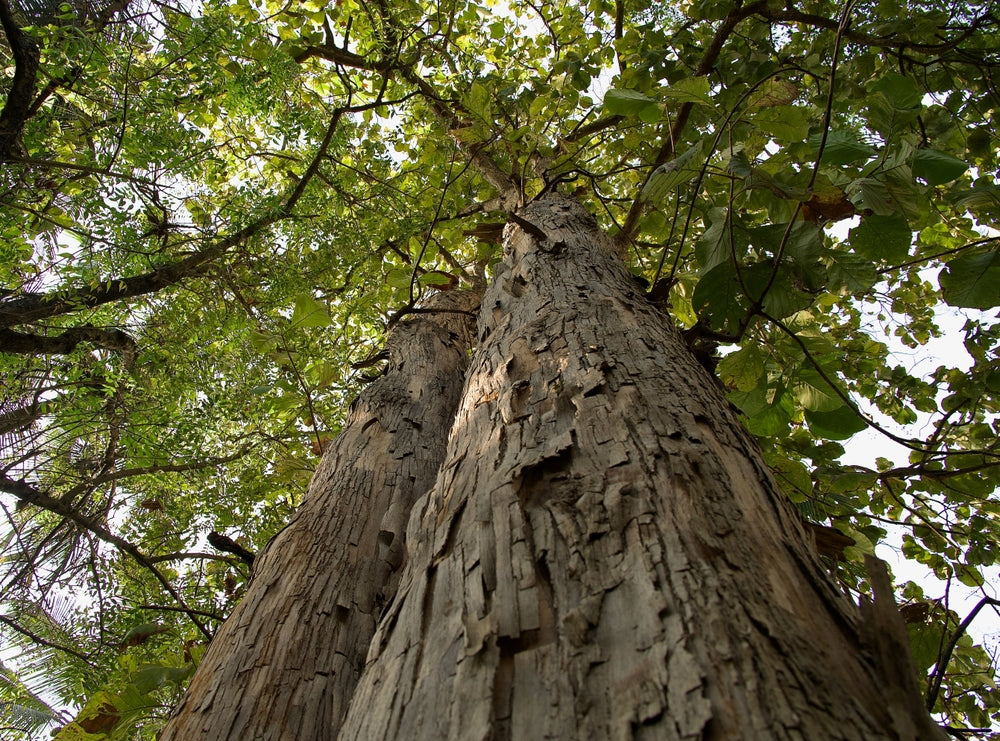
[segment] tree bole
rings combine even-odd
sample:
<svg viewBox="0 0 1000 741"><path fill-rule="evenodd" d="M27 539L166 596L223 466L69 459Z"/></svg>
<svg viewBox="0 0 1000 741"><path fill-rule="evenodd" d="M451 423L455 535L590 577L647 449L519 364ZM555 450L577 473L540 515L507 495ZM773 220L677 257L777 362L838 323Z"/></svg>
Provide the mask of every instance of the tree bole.
<svg viewBox="0 0 1000 741"><path fill-rule="evenodd" d="M432 485L441 460L467 365L477 297L467 291L434 295L424 307L448 313L425 313L399 323L386 339L386 372L364 390L354 404L343 430L323 455L304 502L294 518L257 557L247 593L214 638L187 691L161 735L161 741L203 739L307 741L335 738L381 610L393 596L404 555L403 536L410 505Z"/></svg>
<svg viewBox="0 0 1000 741"><path fill-rule="evenodd" d="M756 445L735 417L716 382L695 362L676 330L642 296L590 215L572 199L550 195L524 209L506 241L506 269L487 291L481 308L480 337L440 475L433 489L413 508L406 541L411 552L396 599L379 625L340 739L501 739L554 738L629 739L915 739L941 736L924 711L913 711L913 687L895 688L870 653L859 610L828 579L762 461Z"/></svg>

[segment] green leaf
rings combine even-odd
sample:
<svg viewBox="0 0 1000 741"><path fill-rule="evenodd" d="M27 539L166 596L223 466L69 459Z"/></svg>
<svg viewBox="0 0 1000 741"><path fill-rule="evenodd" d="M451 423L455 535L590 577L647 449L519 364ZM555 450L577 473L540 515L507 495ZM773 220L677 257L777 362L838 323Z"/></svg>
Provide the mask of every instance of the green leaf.
<svg viewBox="0 0 1000 741"><path fill-rule="evenodd" d="M814 412L832 412L840 409L846 405L844 401L824 378L814 368L804 367L796 371L790 383L790 390L804 409Z"/></svg>
<svg viewBox="0 0 1000 741"><path fill-rule="evenodd" d="M762 351L755 345L748 345L721 358L716 369L717 375L726 387L740 391L748 392L756 388L765 371L765 361Z"/></svg>
<svg viewBox="0 0 1000 741"><path fill-rule="evenodd" d="M811 430L815 435L836 440L846 439L863 430L868 426L850 407L844 406L837 410L824 412L806 410L805 417Z"/></svg>
<svg viewBox="0 0 1000 741"><path fill-rule="evenodd" d="M296 298L290 326L302 328L328 326L331 322L330 315L325 305L317 300L309 293L302 293Z"/></svg>
<svg viewBox="0 0 1000 741"><path fill-rule="evenodd" d="M768 466L774 475L782 490L791 501L798 504L808 501L813 492L813 484L811 472L804 464L799 461L790 459L784 456L772 454L767 455Z"/></svg>
<svg viewBox="0 0 1000 741"><path fill-rule="evenodd" d="M712 210L708 218L709 226L695 246L695 256L703 274L707 272L718 265L727 262L731 263L744 257L749 243L747 232L739 223L730 223L729 220L732 216L729 211L720 208Z"/></svg>
<svg viewBox="0 0 1000 741"><path fill-rule="evenodd" d="M987 209L1000 207L1000 185L996 185L988 184L977 184L973 189L956 192L951 196L953 205L962 209Z"/></svg>
<svg viewBox="0 0 1000 741"><path fill-rule="evenodd" d="M651 175L642 190L643 199L655 205L659 205L678 187L688 182L696 177L700 171L700 164L696 159L702 151L700 146L693 146L674 159L656 168Z"/></svg>
<svg viewBox="0 0 1000 741"><path fill-rule="evenodd" d="M960 563L956 565L956 574L960 582L965 586L974 589L980 589L987 583L981 572L973 566Z"/></svg>
<svg viewBox="0 0 1000 741"><path fill-rule="evenodd" d="M913 156L912 170L914 177L924 180L928 185L935 186L950 182L958 178L968 170L969 166L966 162L946 153L931 149L920 149L915 152Z"/></svg>
<svg viewBox="0 0 1000 741"><path fill-rule="evenodd" d="M725 261L710 269L696 285L692 301L695 310L714 330L735 329L745 313L743 298L735 267L731 261Z"/></svg>
<svg viewBox="0 0 1000 741"><path fill-rule="evenodd" d="M189 665L181 667L175 667L158 664L150 664L142 667L134 673L132 679L133 685L139 693L147 694L169 683L178 686L193 672L193 666Z"/></svg>
<svg viewBox="0 0 1000 741"><path fill-rule="evenodd" d="M851 201L860 212L869 211L877 215L886 216L896 215L900 209L894 201L892 193L884 182L875 178L863 177L852 181L847 187L845 192Z"/></svg>
<svg viewBox="0 0 1000 741"><path fill-rule="evenodd" d="M746 391L737 390L731 391L728 395L729 401L748 417L753 415L766 408L769 404L767 392L768 392L767 379L761 377L757 386L753 389Z"/></svg>
<svg viewBox="0 0 1000 741"><path fill-rule="evenodd" d="M942 647L946 640L943 635L944 627L939 621L929 623L923 622L912 622L906 624L911 652L918 671L923 674L936 664L939 658Z"/></svg>
<svg viewBox="0 0 1000 741"><path fill-rule="evenodd" d="M799 201L806 201L810 195L807 189L801 185L789 184L761 167L753 169L746 181L746 188L765 188L780 198Z"/></svg>
<svg viewBox="0 0 1000 741"><path fill-rule="evenodd" d="M872 91L882 93L893 106L900 110L910 110L920 107L923 94L912 79L895 73L888 73L876 81L872 87Z"/></svg>
<svg viewBox="0 0 1000 741"><path fill-rule="evenodd" d="M314 382L317 388L325 388L342 378L343 371L340 365L324 361L320 361L317 365L313 367Z"/></svg>
<svg viewBox="0 0 1000 741"><path fill-rule="evenodd" d="M821 159L822 163L837 166L866 161L876 154L876 150L870 146L859 141L855 135L845 130L831 130L827 136ZM808 141L814 155L818 153L822 138L821 134L817 133L810 136Z"/></svg>
<svg viewBox="0 0 1000 741"><path fill-rule="evenodd" d="M418 284L426 286L438 286L451 285L456 281L456 277L442 271L432 270L421 275L418 280Z"/></svg>
<svg viewBox="0 0 1000 741"><path fill-rule="evenodd" d="M708 78L703 76L690 76L678 80L662 91L666 98L679 102L687 102L709 106L715 106L710 94L710 84Z"/></svg>
<svg viewBox="0 0 1000 741"><path fill-rule="evenodd" d="M968 253L952 259L939 274L938 278L944 300L950 305L964 308L989 309L1000 305L1000 251L992 250L987 252Z"/></svg>
<svg viewBox="0 0 1000 741"><path fill-rule="evenodd" d="M764 407L748 418L747 427L753 434L770 436L786 434L791 420L795 412L793 400L791 396L780 389L775 392L774 402Z"/></svg>
<svg viewBox="0 0 1000 741"><path fill-rule="evenodd" d="M249 334L248 338L251 345L260 353L269 353L275 349L277 341L274 335L258 331L254 331Z"/></svg>
<svg viewBox="0 0 1000 741"><path fill-rule="evenodd" d="M907 220L901 216L884 216L872 213L864 217L858 226L850 230L849 241L852 248L859 254L873 261L883 260L891 264L902 262L908 257L913 240L913 233Z"/></svg>
<svg viewBox="0 0 1000 741"><path fill-rule="evenodd" d="M463 102L466 108L482 122L488 124L493 123L492 97L489 91L485 86L478 82L474 82L464 97Z"/></svg>
<svg viewBox="0 0 1000 741"><path fill-rule="evenodd" d="M838 466L832 468L824 467L822 472L826 480L826 487L831 493L840 494L867 495L868 490L878 482L878 475L866 469L851 466L843 467Z"/></svg>
<svg viewBox="0 0 1000 741"><path fill-rule="evenodd" d="M850 294L856 295L865 293L878 281L878 275L874 266L870 260L858 254L841 250L828 252L828 271L831 291L840 286Z"/></svg>
<svg viewBox="0 0 1000 741"><path fill-rule="evenodd" d="M765 108L755 112L748 117L749 121L771 136L780 143L795 143L807 140L810 118L810 112L805 108L797 106L782 105L771 108Z"/></svg>
<svg viewBox="0 0 1000 741"><path fill-rule="evenodd" d="M812 303L812 297L796 288L793 282L787 262L780 263L776 271L772 262L766 261L745 268L742 272L743 284L749 294L749 298L755 301L761 300L763 309L770 315L780 319L790 316L807 307Z"/></svg>
<svg viewBox="0 0 1000 741"><path fill-rule="evenodd" d="M804 221L796 221L790 226L786 223L779 223L755 228L749 231L750 243L765 254L776 256L781 252L787 255L796 262L811 263L818 259L823 254L822 230L814 224Z"/></svg>
<svg viewBox="0 0 1000 741"><path fill-rule="evenodd" d="M637 91L628 89L611 89L606 93L603 104L604 111L611 115L637 115L646 110L653 109L659 112L659 105L656 101Z"/></svg>
<svg viewBox="0 0 1000 741"><path fill-rule="evenodd" d="M733 391L728 395L730 401L746 415L746 426L754 435L779 435L787 433L789 424L795 413L794 399L782 387L768 388L766 380L762 378L757 388L749 392Z"/></svg>
<svg viewBox="0 0 1000 741"><path fill-rule="evenodd" d="M401 267L397 267L392 269L385 275L385 283L394 288L403 289L409 289L412 279L412 270Z"/></svg>
<svg viewBox="0 0 1000 741"><path fill-rule="evenodd" d="M776 78L770 78L760 85L751 95L747 104L748 108L763 108L786 107L799 96L798 87L792 81Z"/></svg>

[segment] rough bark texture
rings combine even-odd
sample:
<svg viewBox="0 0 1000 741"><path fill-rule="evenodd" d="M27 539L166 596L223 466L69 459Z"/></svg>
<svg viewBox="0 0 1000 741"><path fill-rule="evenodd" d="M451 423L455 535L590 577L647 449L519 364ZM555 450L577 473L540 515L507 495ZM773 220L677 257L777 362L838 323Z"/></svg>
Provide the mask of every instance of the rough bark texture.
<svg viewBox="0 0 1000 741"><path fill-rule="evenodd" d="M475 296L462 292L436 295L423 307L448 313L423 313L399 324L387 338L388 369L357 398L343 430L323 456L301 509L256 559L248 592L213 640L189 688L161 736L161 740L191 741L198 739L310 741L335 738L358 677L380 612L393 596L404 556L403 536L411 504L431 486L442 459L465 373L474 330Z"/></svg>
<svg viewBox="0 0 1000 741"><path fill-rule="evenodd" d="M407 532L408 559L396 598L380 623L340 737L344 739L932 739L941 735L923 712L912 711L910 688L899 689L874 651L884 637L826 578L760 458L713 379L697 365L676 331L643 297L624 269L606 254L612 246L578 203L552 194L524 209L507 239L506 269L488 290L482 306L480 336L442 470L433 489L414 506ZM879 595L880 610L892 612L891 595Z"/></svg>

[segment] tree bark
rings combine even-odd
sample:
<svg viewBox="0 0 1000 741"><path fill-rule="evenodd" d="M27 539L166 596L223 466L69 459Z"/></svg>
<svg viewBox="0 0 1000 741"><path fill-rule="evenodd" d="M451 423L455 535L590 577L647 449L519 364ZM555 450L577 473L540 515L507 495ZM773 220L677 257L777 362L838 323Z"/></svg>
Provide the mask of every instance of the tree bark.
<svg viewBox="0 0 1000 741"><path fill-rule="evenodd" d="M669 321L648 303L623 267L610 256L613 246L578 202L550 194L521 211L506 239L505 269L486 292L480 315L480 345L472 361L444 462L434 487L414 506L407 531L408 558L396 597L379 625L339 738L346 739L935 739L944 736L915 701L915 680L908 683L905 644L885 640L891 622L871 615L894 612L890 592L878 590L875 609L858 610L828 579L765 467L756 445L735 417L716 382L698 365Z"/></svg>
<svg viewBox="0 0 1000 741"><path fill-rule="evenodd" d="M434 483L458 401L473 337L476 296L466 292L435 294L424 307L442 313L422 313L397 325L386 339L387 370L356 399L344 428L322 458L304 502L294 518L257 557L247 593L214 638L187 691L161 735L161 741L202 739L307 741L335 738L361 669L379 614L394 594L404 553L403 534L412 502Z"/></svg>

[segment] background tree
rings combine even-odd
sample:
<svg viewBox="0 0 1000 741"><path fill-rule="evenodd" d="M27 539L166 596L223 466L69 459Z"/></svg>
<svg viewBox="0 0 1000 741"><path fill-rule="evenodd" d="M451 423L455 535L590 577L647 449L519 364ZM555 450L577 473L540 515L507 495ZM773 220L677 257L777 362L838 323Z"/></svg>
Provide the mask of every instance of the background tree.
<svg viewBox="0 0 1000 741"><path fill-rule="evenodd" d="M0 122L0 251L2 501L6 519L2 630L18 651L3 654L6 724L24 734L73 716L86 731L140 737L152 735L246 580L245 564L206 541L214 530L256 551L289 519L323 450L368 371L349 367L377 351L387 318L416 302L431 285L482 285L494 272L502 225L516 204L553 188L573 191L614 237L619 253L718 375L785 493L806 520L831 526L848 539L835 571L845 590L869 591L860 560L892 531L907 556L942 577L983 591L983 609L994 609L984 575L996 557L997 236L996 137L997 16L988 3L641 3L514 3L492 11L464 3L345 3L290 6L249 2L58 7L0 6L11 78ZM988 728L997 710L994 663L947 600L901 584L926 702L953 727ZM898 345L919 349L936 335L942 306L961 310L967 355L923 375L899 361ZM869 426L902 447L900 457L844 462L842 442Z"/></svg>

